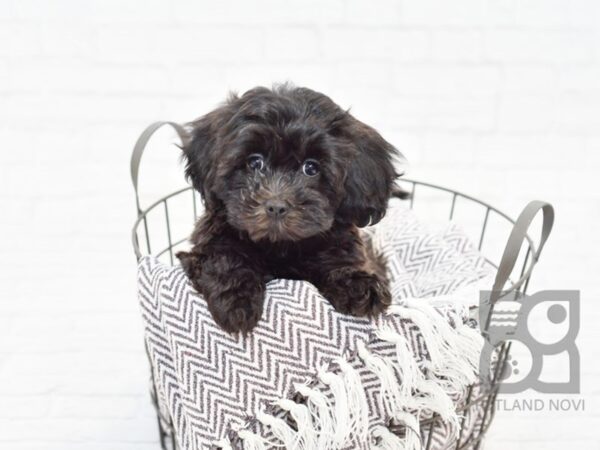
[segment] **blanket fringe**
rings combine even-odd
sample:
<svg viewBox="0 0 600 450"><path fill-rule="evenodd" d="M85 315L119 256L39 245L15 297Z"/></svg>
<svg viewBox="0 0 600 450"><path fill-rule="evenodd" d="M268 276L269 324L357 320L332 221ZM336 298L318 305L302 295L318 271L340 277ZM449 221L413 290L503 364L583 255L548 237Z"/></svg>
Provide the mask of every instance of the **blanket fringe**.
<svg viewBox="0 0 600 450"><path fill-rule="evenodd" d="M480 350L477 352L477 345L472 343L466 345L465 341L474 336L463 329L469 327L460 323L455 330L442 315L434 308L425 301L407 300L406 306L394 305L391 312L398 314L414 323L419 329L426 344L430 359L430 364L428 368L436 377L438 382L448 394L460 393L464 387L476 381Z"/></svg>
<svg viewBox="0 0 600 450"><path fill-rule="evenodd" d="M342 376L331 372L327 372L321 369L318 374L319 380L329 387L334 399L333 411L332 416L335 417L335 427L332 439L333 448L343 448L346 442L352 433L350 412L348 406L348 395L344 381Z"/></svg>
<svg viewBox="0 0 600 450"><path fill-rule="evenodd" d="M416 387L417 380L421 372L413 355L406 339L404 336L388 328L381 328L376 334L379 339L395 344L397 364L391 363L395 368L398 373L401 382L400 387L400 391L403 398L412 397L412 392Z"/></svg>
<svg viewBox="0 0 600 450"><path fill-rule="evenodd" d="M402 401L406 399L402 394L399 383L393 368L390 363L383 358L372 354L367 348L365 342L358 342L357 347L359 357L365 363L366 367L376 375L381 386L381 399L383 408L390 417L395 417L405 405Z"/></svg>
<svg viewBox="0 0 600 450"><path fill-rule="evenodd" d="M334 410L333 406L329 401L326 395L319 391L311 388L303 384L297 384L295 387L296 391L307 399L306 402L314 422L317 429L318 438L316 448L323 449L332 448L333 442L332 436L334 435L335 427L335 418L333 415Z"/></svg>
<svg viewBox="0 0 600 450"><path fill-rule="evenodd" d="M298 404L291 400L287 399L282 399L276 402L283 410L289 412L292 419L296 422L297 428L295 440L291 448L299 450L311 450L316 448L317 435L313 425L310 410L304 405Z"/></svg>
<svg viewBox="0 0 600 450"><path fill-rule="evenodd" d="M259 422L269 428L277 440L281 442L280 446L284 448L293 449L296 441L296 435L294 430L282 419L263 412L259 412L256 417Z"/></svg>
<svg viewBox="0 0 600 450"><path fill-rule="evenodd" d="M349 411L351 415L350 424L353 435L357 437L359 441L364 442L367 437L369 423L368 418L368 412L369 408L364 388L361 381L358 371L353 368L351 364L341 358L336 361L344 377L344 383L347 390L347 395Z"/></svg>
<svg viewBox="0 0 600 450"><path fill-rule="evenodd" d="M405 450L421 450L422 446L420 426L419 419L414 415L406 412L400 414L398 418L405 426L406 433L405 431L404 445Z"/></svg>
<svg viewBox="0 0 600 450"><path fill-rule="evenodd" d="M260 436L246 429L242 429L237 432L238 437L243 441L244 447L245 450L269 450L265 444L266 440Z"/></svg>
<svg viewBox="0 0 600 450"><path fill-rule="evenodd" d="M419 424L417 418L409 413L402 413L403 418L400 421L404 423L406 431L405 435L403 438L390 431L387 427L379 425L373 429L372 435L377 442L376 446L371 446L375 450L421 450L422 448L421 435L419 429Z"/></svg>
<svg viewBox="0 0 600 450"><path fill-rule="evenodd" d="M277 442L271 442L247 429L236 431L246 450L266 450L275 446L293 450L334 449L345 448L352 442L372 442L375 450L417 450L422 448L422 436L419 422L422 411L430 411L446 422L454 438L460 422L451 396L475 381L483 339L479 332L457 320L454 328L437 309L422 300L407 299L404 304L391 306L387 312L410 321L420 330L429 355L428 360L420 361L405 336L388 327L380 326L376 334L380 340L394 344L396 358L384 358L371 351L365 342L357 341L357 355L364 367L376 376L380 391L379 399L383 412L406 428L404 436L398 436L384 426L370 428L368 412L369 406L359 371L347 360L339 358L328 367L320 367L316 378L324 385L325 389L298 383L293 388L306 400L302 403L282 398L274 403L296 423L295 429L284 419L260 411L255 418L271 432ZM218 443L224 450L231 450L231 445L223 441Z"/></svg>
<svg viewBox="0 0 600 450"><path fill-rule="evenodd" d="M405 440L391 432L389 429L383 426L378 426L373 429L372 435L376 438L377 444L371 447L374 450L406 450L407 448Z"/></svg>

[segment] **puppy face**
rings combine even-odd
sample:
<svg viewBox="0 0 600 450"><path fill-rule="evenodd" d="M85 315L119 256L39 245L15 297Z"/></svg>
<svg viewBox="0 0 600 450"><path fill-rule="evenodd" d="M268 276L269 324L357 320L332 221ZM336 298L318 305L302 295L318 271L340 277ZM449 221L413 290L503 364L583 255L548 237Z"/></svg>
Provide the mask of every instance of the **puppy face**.
<svg viewBox="0 0 600 450"><path fill-rule="evenodd" d="M217 175L218 197L224 204L230 224L239 229L246 231L252 240L293 241L312 236L329 229L333 222L336 210L339 205L340 192L344 177L343 162L338 155L344 151L337 148L324 132L305 123L295 123L279 129L268 124L253 124L243 128L236 136L218 165Z"/></svg>
<svg viewBox="0 0 600 450"><path fill-rule="evenodd" d="M186 173L203 196L208 212L224 211L231 226L247 233L251 240L276 242L301 240L329 230L335 221L363 226L378 222L384 215L396 173L391 162L396 150L373 129L358 121L324 95L305 88L293 88L285 85L274 89L254 88L240 97L233 96L222 106L192 124L191 140L183 149L187 160Z"/></svg>

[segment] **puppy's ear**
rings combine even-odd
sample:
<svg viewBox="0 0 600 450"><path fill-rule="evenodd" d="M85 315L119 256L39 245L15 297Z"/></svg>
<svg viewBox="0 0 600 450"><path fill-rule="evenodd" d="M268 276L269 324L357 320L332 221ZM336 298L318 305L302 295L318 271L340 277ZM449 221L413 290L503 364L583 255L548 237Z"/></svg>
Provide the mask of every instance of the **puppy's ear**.
<svg viewBox="0 0 600 450"><path fill-rule="evenodd" d="M345 182L345 196L338 210L338 220L348 223L352 223L360 227L379 222L385 214L388 202L392 194L394 180L398 177L393 164L394 157L400 156L399 152L376 131L348 114L339 129L340 134L349 139L355 151L349 162Z"/></svg>
<svg viewBox="0 0 600 450"><path fill-rule="evenodd" d="M182 147L184 160L186 164L185 173L186 177L192 184L195 189L200 192L207 209L211 209L215 207L218 201L213 189L215 181L215 175L218 159L221 152L221 140L219 135L233 115L231 103L238 98L232 94L228 102L204 116L189 124L190 130L188 141Z"/></svg>

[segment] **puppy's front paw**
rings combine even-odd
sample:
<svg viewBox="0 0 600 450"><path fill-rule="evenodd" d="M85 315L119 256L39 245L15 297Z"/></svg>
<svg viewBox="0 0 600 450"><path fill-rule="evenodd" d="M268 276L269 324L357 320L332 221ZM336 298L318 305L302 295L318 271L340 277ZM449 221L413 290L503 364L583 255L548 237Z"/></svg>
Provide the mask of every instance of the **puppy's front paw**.
<svg viewBox="0 0 600 450"><path fill-rule="evenodd" d="M257 324L262 314L264 297L264 284L261 279L250 277L246 279L242 277L235 280L231 280L230 286L221 286L218 292L213 295L208 294L208 307L216 323L227 332L232 333L236 333L240 332L245 334L251 331Z"/></svg>
<svg viewBox="0 0 600 450"><path fill-rule="evenodd" d="M371 274L361 270L349 269L342 269L332 272L329 276L326 285L322 290L324 295L338 311L360 317L365 316L375 316L383 312L391 303L391 295L389 291L387 281L375 274Z"/></svg>
<svg viewBox="0 0 600 450"><path fill-rule="evenodd" d="M230 333L236 333L241 332L243 335L249 332L257 325L262 313L262 304L258 305L257 302L252 299L242 297L231 301L232 305L228 308L224 308L218 305L215 307L211 308L211 313L215 321L221 328Z"/></svg>
<svg viewBox="0 0 600 450"><path fill-rule="evenodd" d="M252 330L262 315L265 285L262 275L246 267L240 267L239 259L235 259L229 255L202 255L191 252L180 252L176 255L180 260L183 268L195 289L204 296L213 319L221 328L230 333L236 333L241 332L245 334Z"/></svg>

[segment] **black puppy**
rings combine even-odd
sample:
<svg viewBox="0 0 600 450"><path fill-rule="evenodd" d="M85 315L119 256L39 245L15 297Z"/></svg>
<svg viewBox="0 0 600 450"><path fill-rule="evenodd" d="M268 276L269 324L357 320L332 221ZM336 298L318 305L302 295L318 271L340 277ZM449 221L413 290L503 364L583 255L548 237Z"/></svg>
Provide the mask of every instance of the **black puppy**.
<svg viewBox="0 0 600 450"><path fill-rule="evenodd" d="M220 107L192 123L190 141L183 147L187 176L202 196L205 204L205 214L199 219L191 238L193 249L177 254L194 287L204 296L216 322L228 332L249 332L261 317L266 282L274 278L302 279L313 283L338 311L358 316L370 316L382 312L391 302L384 261L363 244L357 228L376 223L384 216L397 174L391 161L398 152L374 130L343 110L328 97L313 90L282 85L269 89L258 86L239 97L234 94Z"/></svg>

